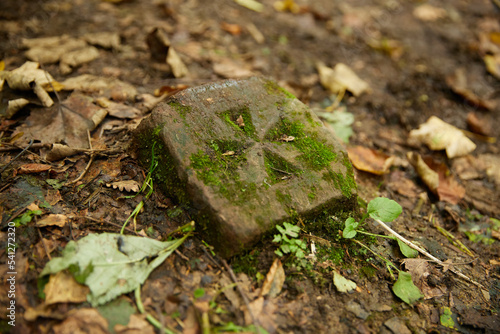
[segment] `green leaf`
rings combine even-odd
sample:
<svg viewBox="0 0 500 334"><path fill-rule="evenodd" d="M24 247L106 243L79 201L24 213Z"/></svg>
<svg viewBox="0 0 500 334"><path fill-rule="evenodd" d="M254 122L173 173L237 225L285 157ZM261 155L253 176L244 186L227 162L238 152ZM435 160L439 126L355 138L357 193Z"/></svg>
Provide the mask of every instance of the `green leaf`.
<svg viewBox="0 0 500 334"><path fill-rule="evenodd" d="M277 243L281 242L282 238L281 239L281 234L276 234L275 236L274 234L274 239L271 241Z"/></svg>
<svg viewBox="0 0 500 334"><path fill-rule="evenodd" d="M353 130L351 125L354 123L354 115L344 110L347 108L340 108L332 112L316 112L319 116L331 125L334 130L336 135L345 143L349 143L349 137L353 134Z"/></svg>
<svg viewBox="0 0 500 334"><path fill-rule="evenodd" d="M179 239L163 242L147 238L108 233L102 234L91 234L77 241L70 241L62 252L62 257L54 258L47 263L40 276L51 274L67 269L72 265L76 265L80 272L81 268L85 268L81 274L85 280L84 282L90 289L87 299L94 307L106 303L120 295L134 290L144 282L152 271L164 261L184 240L189 234ZM88 270L91 263L94 269L86 276Z"/></svg>
<svg viewBox="0 0 500 334"><path fill-rule="evenodd" d="M408 258L416 258L418 255L418 251L410 247L403 242L397 238L394 238L397 240L400 250L404 256L405 256Z"/></svg>
<svg viewBox="0 0 500 334"><path fill-rule="evenodd" d="M369 202L367 209L369 215L374 219L378 219L384 222L391 222L397 218L402 212L402 207L396 202L386 198L378 197Z"/></svg>
<svg viewBox="0 0 500 334"><path fill-rule="evenodd" d="M199 288L194 291L194 298L197 299L198 299L204 296L205 294L205 290L203 288Z"/></svg>
<svg viewBox="0 0 500 334"><path fill-rule="evenodd" d="M275 250L275 254L281 257L285 255L278 249L279 250Z"/></svg>
<svg viewBox="0 0 500 334"><path fill-rule="evenodd" d="M440 316L440 323L445 327L453 329L457 329L457 327L452 316L453 314L450 308L448 307L442 307L442 312L443 312Z"/></svg>
<svg viewBox="0 0 500 334"><path fill-rule="evenodd" d="M129 323L130 316L135 313L135 308L130 302L123 298L118 298L108 303L97 308L97 309L102 316L108 321L108 329L111 333L115 333L114 328L115 325L118 324L125 326Z"/></svg>
<svg viewBox="0 0 500 334"><path fill-rule="evenodd" d="M418 288L413 284L412 279L410 274L406 272L400 271L398 275L398 278L396 282L393 286L392 289L395 295L408 304L411 304L423 297L424 297Z"/></svg>
<svg viewBox="0 0 500 334"><path fill-rule="evenodd" d="M333 280L334 284L339 292L349 292L353 290L357 287L356 283L348 279L347 279L340 274L335 271L333 273Z"/></svg>
<svg viewBox="0 0 500 334"><path fill-rule="evenodd" d="M349 239L355 237L357 233L355 230L358 226L360 224L353 219L355 218L349 217L345 222L345 227L342 234L344 238Z"/></svg>
<svg viewBox="0 0 500 334"><path fill-rule="evenodd" d="M300 228L297 226L290 224L286 222L283 224L286 229L286 234L293 238L297 238L298 236L299 231L300 233Z"/></svg>

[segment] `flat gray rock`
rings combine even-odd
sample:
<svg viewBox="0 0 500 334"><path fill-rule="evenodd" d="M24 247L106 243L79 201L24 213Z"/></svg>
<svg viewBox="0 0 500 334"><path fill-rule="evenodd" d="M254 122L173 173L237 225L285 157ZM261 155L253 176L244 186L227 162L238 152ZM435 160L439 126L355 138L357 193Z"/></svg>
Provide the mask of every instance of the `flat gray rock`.
<svg viewBox="0 0 500 334"><path fill-rule="evenodd" d="M193 210L198 232L224 257L229 257L257 242L263 234L273 229L276 224L288 220L292 214L307 218L325 210L332 212L352 209L356 201L356 188L352 168L346 153L336 139L309 108L273 81L255 77L243 80L228 80L187 89L176 94L155 108L150 116L143 120L136 131L135 141L139 159L146 167L150 164L153 146L159 165L155 173L155 184L162 187L167 196L174 197L181 203L188 203Z"/></svg>

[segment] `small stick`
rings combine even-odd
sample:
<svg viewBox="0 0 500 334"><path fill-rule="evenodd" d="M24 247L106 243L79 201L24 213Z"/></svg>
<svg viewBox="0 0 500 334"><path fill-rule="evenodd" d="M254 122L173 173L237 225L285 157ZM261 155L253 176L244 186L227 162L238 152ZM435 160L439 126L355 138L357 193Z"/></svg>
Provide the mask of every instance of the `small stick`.
<svg viewBox="0 0 500 334"><path fill-rule="evenodd" d="M79 177L72 181L65 184L66 185L70 185L74 184L80 180L81 180L88 170L93 161L94 157L94 153L91 153L89 161L86 167ZM88 139L90 148L92 151L92 147L90 135L90 131L88 129L87 131Z"/></svg>
<svg viewBox="0 0 500 334"><path fill-rule="evenodd" d="M254 325L257 330L258 333L261 334L260 326L257 325L259 324L250 307L249 301L239 285L237 279L232 270L227 263L223 258L222 262L224 266L230 275L234 283L236 283L236 287L242 298L246 306L251 318Z"/></svg>
<svg viewBox="0 0 500 334"><path fill-rule="evenodd" d="M439 265L444 266L449 265L443 262L426 251L400 235L379 219L373 219L378 223L385 229L390 233L407 245L428 257L438 263ZM481 289L485 289L485 287L479 283L473 280L460 272L459 272L454 269L450 268L449 270L460 277L477 286L481 288Z"/></svg>

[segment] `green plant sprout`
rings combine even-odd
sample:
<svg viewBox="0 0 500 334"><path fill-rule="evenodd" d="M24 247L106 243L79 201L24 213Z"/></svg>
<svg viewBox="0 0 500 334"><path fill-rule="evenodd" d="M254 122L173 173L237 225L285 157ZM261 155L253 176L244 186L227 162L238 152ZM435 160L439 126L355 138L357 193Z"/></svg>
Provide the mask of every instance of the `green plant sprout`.
<svg viewBox="0 0 500 334"><path fill-rule="evenodd" d="M24 213L21 217L15 218L13 221L15 225L15 227L19 227L21 225L25 225L31 221L33 217L34 216L38 216L42 215L42 211L40 210L28 210L28 211Z"/></svg>
<svg viewBox="0 0 500 334"><path fill-rule="evenodd" d="M396 236L387 236L369 233L357 229L361 222L370 217L385 226L384 222L390 222L396 219L402 212L402 207L395 201L385 198L378 197L369 202L367 208L367 212L362 218L360 222L351 217L347 218L345 222L345 227L343 231L343 237L349 239L366 249L386 263L385 264L392 278L395 279L392 269L398 271L398 278L392 289L395 294L406 303L411 304L423 297L419 289L414 285L410 274L401 270L389 260L371 249L360 241L353 239L358 233L378 237L388 238L397 240L401 252L407 257L416 257L419 253Z"/></svg>
<svg viewBox="0 0 500 334"><path fill-rule="evenodd" d="M151 163L148 173L139 191L135 195L122 197L126 199L134 197L148 189L144 199L138 204L136 206L132 213L129 216L123 225L120 234L123 234L126 227L130 219L133 218L134 230L135 232L136 228L136 217L140 212L144 205L144 200L146 200L152 195L153 191L153 173L158 165L158 160L155 155L154 148L156 143L154 143L152 147L152 153L151 151L152 156Z"/></svg>
<svg viewBox="0 0 500 334"><path fill-rule="evenodd" d="M299 227L286 222L285 222L282 227L278 225L276 227L281 234L275 234L274 237L273 242L280 244L278 249L274 252L281 257L285 254L290 254L300 259L305 257L305 251L307 247L307 243L304 241L298 238L298 233L301 231Z"/></svg>

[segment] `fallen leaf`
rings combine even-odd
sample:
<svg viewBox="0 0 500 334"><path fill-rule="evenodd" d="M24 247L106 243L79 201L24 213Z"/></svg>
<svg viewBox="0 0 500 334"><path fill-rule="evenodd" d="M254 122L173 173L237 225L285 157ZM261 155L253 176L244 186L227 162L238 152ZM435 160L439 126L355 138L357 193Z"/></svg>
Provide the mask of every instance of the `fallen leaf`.
<svg viewBox="0 0 500 334"><path fill-rule="evenodd" d="M356 283L344 277L339 273L335 271L333 271L333 282L338 291L344 293L354 291L357 287Z"/></svg>
<svg viewBox="0 0 500 334"><path fill-rule="evenodd" d="M224 59L214 63L213 68L214 72L220 76L226 78L242 78L249 77L255 74L249 69L248 69L246 65L240 62L234 61L225 57Z"/></svg>
<svg viewBox="0 0 500 334"><path fill-rule="evenodd" d="M417 197L419 192L417 187L413 181L402 171L396 170L390 174L390 179L388 184L389 188L408 198L413 199Z"/></svg>
<svg viewBox="0 0 500 334"><path fill-rule="evenodd" d="M241 26L237 24L232 24L225 22L221 22L220 25L221 29L231 34L232 35L237 36L241 34L242 30Z"/></svg>
<svg viewBox="0 0 500 334"><path fill-rule="evenodd" d="M280 12L284 12L288 11L295 14L299 13L301 9L299 5L296 4L294 0L284 0L282 1L275 1L273 4L274 9Z"/></svg>
<svg viewBox="0 0 500 334"><path fill-rule="evenodd" d="M493 132L491 128L491 122L489 121L485 118L479 116L475 113L470 111L467 115L467 124L470 129L475 133L486 136L490 136Z"/></svg>
<svg viewBox="0 0 500 334"><path fill-rule="evenodd" d="M73 276L65 271L61 271L54 275L51 275L49 281L45 286L44 290L45 296L45 303L49 305L57 303L79 303L86 302L89 291L88 287L78 283Z"/></svg>
<svg viewBox="0 0 500 334"><path fill-rule="evenodd" d="M96 99L97 104L106 110L110 116L122 119L127 118L131 119L132 118L136 118L141 116L142 112L138 109L134 107L120 103L113 102L108 99L104 97L99 97L101 98Z"/></svg>
<svg viewBox="0 0 500 334"><path fill-rule="evenodd" d="M320 118L326 122L327 127L330 126L334 131L336 136L340 138L344 143L348 143L350 138L353 133L352 125L355 119L353 113L347 112L345 107L339 107L332 112L314 111Z"/></svg>
<svg viewBox="0 0 500 334"><path fill-rule="evenodd" d="M465 70L464 68L459 68L455 70L454 75L448 76L446 77L446 81L448 85L454 92L462 97L470 104L474 107L481 109L490 110L494 109L496 105L493 101L484 100L478 96L467 87L468 83Z"/></svg>
<svg viewBox="0 0 500 334"><path fill-rule="evenodd" d="M463 180L469 180L476 179L481 177L480 171L486 169L486 165L479 166L481 160L471 155L465 155L467 156L460 157L453 160L452 165L452 170Z"/></svg>
<svg viewBox="0 0 500 334"><path fill-rule="evenodd" d="M88 74L84 74L84 75L73 77L61 82L64 90L78 90L86 92L96 92L103 96L109 97L116 101L133 100L137 94L136 88L128 83L119 80L115 78L110 78L100 77Z"/></svg>
<svg viewBox="0 0 500 334"><path fill-rule="evenodd" d="M427 4L422 4L415 8L413 12L414 17L415 17L420 20L425 21L435 21L439 19L445 18L447 15L447 13L445 9L437 7Z"/></svg>
<svg viewBox="0 0 500 334"><path fill-rule="evenodd" d="M255 0L234 0L236 3L248 9L258 12L262 12L264 8L264 6L259 2Z"/></svg>
<svg viewBox="0 0 500 334"><path fill-rule="evenodd" d="M358 77L353 70L343 63L338 63L333 69L326 66L320 62L316 65L319 73L321 85L325 88L336 94L346 90L350 91L354 96L358 96L365 92L369 92L370 90L368 83Z"/></svg>
<svg viewBox="0 0 500 334"><path fill-rule="evenodd" d="M47 92L49 85L55 81L51 75L47 72L45 70L39 69L39 63L28 61L18 68L8 72L5 79L12 90L33 90L42 103L43 107L50 107L54 103Z"/></svg>
<svg viewBox="0 0 500 334"><path fill-rule="evenodd" d="M439 200L448 202L454 204L456 204L465 197L465 188L460 185L449 171L445 164L440 164L436 163L430 158L423 159L418 153L410 152L406 155L409 161L415 169L418 175L432 192L438 195Z"/></svg>
<svg viewBox="0 0 500 334"><path fill-rule="evenodd" d="M488 55L484 56L483 60L484 60L488 72L498 79L500 80L500 54L495 54L497 55Z"/></svg>
<svg viewBox="0 0 500 334"><path fill-rule="evenodd" d="M113 190L117 188L121 191L126 190L124 191L131 192L138 192L141 186L137 181L131 180L121 180L123 181L119 181L106 184L107 187L113 187Z"/></svg>
<svg viewBox="0 0 500 334"><path fill-rule="evenodd" d="M109 333L107 329L108 327L107 321L102 317L96 309L90 308L83 308L79 309L71 310L68 314L68 316L62 323L54 325L52 328L55 334L72 334L78 331L76 329L85 329L86 333L100 334L104 334Z"/></svg>
<svg viewBox="0 0 500 334"><path fill-rule="evenodd" d="M17 99L8 101L8 105L6 110L4 116L8 119L12 118L15 114L25 106L29 104L31 102L27 99L23 98L19 98Z"/></svg>
<svg viewBox="0 0 500 334"><path fill-rule="evenodd" d="M114 330L116 334L154 334L155 331L152 325L145 319L146 315L133 314L130 316L130 320L127 325L118 324L114 326Z"/></svg>
<svg viewBox="0 0 500 334"><path fill-rule="evenodd" d="M60 59L60 70L62 74L68 74L72 72L73 68L78 66L92 61L99 57L99 50L92 46L85 46L85 47L75 50L67 52L62 55Z"/></svg>
<svg viewBox="0 0 500 334"><path fill-rule="evenodd" d="M263 283L260 295L263 296L269 295L270 298L274 298L280 293L282 288L285 281L285 273L282 265L280 259L276 258L273 263L267 274L265 279Z"/></svg>
<svg viewBox="0 0 500 334"><path fill-rule="evenodd" d="M57 63L61 58L61 57L69 52L83 48L87 46L87 43L81 39L71 37L67 35L61 35L63 36L48 37L29 39L22 39L22 45L30 49L25 54L28 59L45 64Z"/></svg>
<svg viewBox="0 0 500 334"><path fill-rule="evenodd" d="M409 137L427 145L432 150L441 150L446 149L447 157L452 158L465 155L473 151L477 147L474 143L464 135L462 131L455 127L443 121L436 116L432 116L424 123L418 129L410 131Z"/></svg>
<svg viewBox="0 0 500 334"><path fill-rule="evenodd" d="M120 46L120 37L118 33L112 32L98 32L94 33L88 33L80 37L85 41L90 44L99 46L103 48L119 50Z"/></svg>
<svg viewBox="0 0 500 334"><path fill-rule="evenodd" d="M257 320L259 325L266 329L270 333L274 333L277 327L274 321L274 313L277 309L277 306L274 302L274 300L265 300L264 297L258 297L258 298L249 303L249 308L253 315ZM245 323L248 325L253 324L253 319L248 309L246 307L243 309L244 313Z"/></svg>
<svg viewBox="0 0 500 334"><path fill-rule="evenodd" d="M150 50L151 58L159 62L165 62L169 65L172 72L176 78L183 77L189 73L187 68L181 59L172 46L166 31L162 28L155 28L146 36L146 41Z"/></svg>
<svg viewBox="0 0 500 334"><path fill-rule="evenodd" d="M407 157L410 163L415 169L417 173L422 180L431 191L436 192L439 185L439 175L428 166L423 160L421 156L417 153L412 152L408 152Z"/></svg>
<svg viewBox="0 0 500 334"><path fill-rule="evenodd" d="M15 174L28 174L39 173L47 171L51 169L52 167L51 165L43 164L31 163L33 164L24 164L17 168Z"/></svg>
<svg viewBox="0 0 500 334"><path fill-rule="evenodd" d="M68 219L66 215L60 214L49 214L49 215L41 219L36 222L36 225L40 227L49 226L55 226L64 227L66 224Z"/></svg>
<svg viewBox="0 0 500 334"><path fill-rule="evenodd" d="M483 164L485 167L486 174L493 180L496 185L500 187L500 157L499 155L489 154L481 154L478 158L479 162Z"/></svg>
<svg viewBox="0 0 500 334"><path fill-rule="evenodd" d="M388 55L392 58L390 59L396 60L400 59L404 52L404 50L399 41L385 38L379 39L372 39L368 40L367 44L373 49L384 53Z"/></svg>
<svg viewBox="0 0 500 334"><path fill-rule="evenodd" d="M408 304L412 304L421 298L424 297L420 291L413 283L411 274L407 273L399 270L397 282L393 285L392 289L396 296L398 296L402 300Z"/></svg>
<svg viewBox="0 0 500 334"><path fill-rule="evenodd" d="M64 143L73 148L89 148L87 131L92 131L105 117L107 113L104 109L98 107L93 104L93 99L77 93L74 93L63 102L63 106L58 106L51 109L36 112L32 112L26 120L21 126L17 127L14 133L24 133L20 140L27 143L31 140L38 140L44 144Z"/></svg>
<svg viewBox="0 0 500 334"><path fill-rule="evenodd" d="M394 159L394 157L386 155L386 154L372 149L361 146L356 146L352 147L347 148L349 158L355 167L359 170L365 171L373 174L380 175L387 173Z"/></svg>

